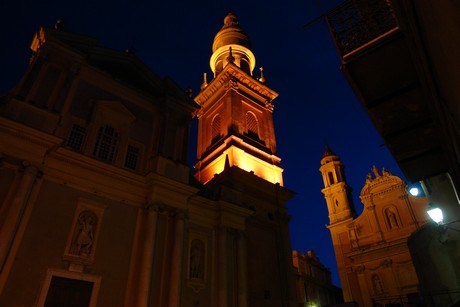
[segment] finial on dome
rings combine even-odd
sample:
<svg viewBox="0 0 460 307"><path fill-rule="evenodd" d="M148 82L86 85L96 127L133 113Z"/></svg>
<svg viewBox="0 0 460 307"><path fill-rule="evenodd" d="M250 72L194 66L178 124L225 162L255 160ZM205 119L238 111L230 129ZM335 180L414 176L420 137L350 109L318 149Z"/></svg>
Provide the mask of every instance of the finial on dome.
<svg viewBox="0 0 460 307"><path fill-rule="evenodd" d="M323 158L328 156L337 155L330 149L329 145L326 145L325 147L325 151L323 155Z"/></svg>
<svg viewBox="0 0 460 307"><path fill-rule="evenodd" d="M232 53L232 48L230 45L229 50L229 54L227 58L227 61L230 63L234 63L235 59Z"/></svg>
<svg viewBox="0 0 460 307"><path fill-rule="evenodd" d="M238 26L239 22L236 16L231 12L229 12L224 19L224 24L223 28L229 27L233 27Z"/></svg>
<svg viewBox="0 0 460 307"><path fill-rule="evenodd" d="M266 79L263 72L263 67L261 67L259 68L260 72L260 78L258 80L263 83L267 82L266 81Z"/></svg>
<svg viewBox="0 0 460 307"><path fill-rule="evenodd" d="M205 71L203 74L203 82L200 87L201 89L205 89L203 88L207 87L208 83L207 82L207 74Z"/></svg>

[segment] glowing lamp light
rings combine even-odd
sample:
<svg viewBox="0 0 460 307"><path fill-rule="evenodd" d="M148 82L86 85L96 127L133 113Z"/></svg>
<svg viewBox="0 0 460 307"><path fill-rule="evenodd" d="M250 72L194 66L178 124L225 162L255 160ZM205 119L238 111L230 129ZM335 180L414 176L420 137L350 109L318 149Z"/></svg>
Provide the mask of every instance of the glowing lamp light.
<svg viewBox="0 0 460 307"><path fill-rule="evenodd" d="M427 211L428 214L432 220L438 224L442 224L443 220L443 214L441 209L431 204L430 204L429 208Z"/></svg>
<svg viewBox="0 0 460 307"><path fill-rule="evenodd" d="M413 196L418 196L420 192L418 188L416 187L412 187L409 189L409 193Z"/></svg>
<svg viewBox="0 0 460 307"><path fill-rule="evenodd" d="M425 195L421 182L413 182L415 183L410 183L406 188L407 192L414 197L425 197Z"/></svg>

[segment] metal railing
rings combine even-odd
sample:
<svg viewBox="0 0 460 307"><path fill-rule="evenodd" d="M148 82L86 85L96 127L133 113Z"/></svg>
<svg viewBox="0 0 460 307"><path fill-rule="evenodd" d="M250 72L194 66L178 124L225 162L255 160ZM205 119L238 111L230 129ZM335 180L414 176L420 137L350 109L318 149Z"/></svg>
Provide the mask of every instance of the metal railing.
<svg viewBox="0 0 460 307"><path fill-rule="evenodd" d="M397 27L397 22L395 17L389 0L347 0L328 13L326 19L335 42L340 54L344 56L376 38Z"/></svg>

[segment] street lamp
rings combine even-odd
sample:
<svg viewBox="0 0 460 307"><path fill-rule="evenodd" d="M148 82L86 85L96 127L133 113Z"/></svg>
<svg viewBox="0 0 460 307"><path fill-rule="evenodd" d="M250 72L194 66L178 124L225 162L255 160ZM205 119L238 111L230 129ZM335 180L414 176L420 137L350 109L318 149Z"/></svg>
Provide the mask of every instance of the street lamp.
<svg viewBox="0 0 460 307"><path fill-rule="evenodd" d="M460 230L456 228L450 227L451 224L460 222L460 220L456 220L445 223L444 222L444 218L442 210L437 206L430 202L427 212L431 219L436 223L437 223L437 229L439 233L440 237L439 235L438 241L442 244L446 244L448 241L448 234L447 232L449 228L449 230L453 230L457 232L460 232Z"/></svg>
<svg viewBox="0 0 460 307"><path fill-rule="evenodd" d="M425 195L424 191L420 182L414 182L416 183L411 183L406 186L406 191L410 194L415 197L425 197Z"/></svg>
<svg viewBox="0 0 460 307"><path fill-rule="evenodd" d="M442 210L438 207L432 203L430 203L427 212L431 219L439 225L443 223L443 219L444 219Z"/></svg>
<svg viewBox="0 0 460 307"><path fill-rule="evenodd" d="M442 244L446 244L446 243L448 239L447 233L447 229L448 227L443 222L444 219L442 210L437 206L432 203L430 203L428 207L427 212L430 217L438 226L437 225L437 230L439 233L438 241Z"/></svg>
<svg viewBox="0 0 460 307"><path fill-rule="evenodd" d="M409 193L414 196L418 196L419 194L420 193L418 188L416 187L412 187L409 189Z"/></svg>

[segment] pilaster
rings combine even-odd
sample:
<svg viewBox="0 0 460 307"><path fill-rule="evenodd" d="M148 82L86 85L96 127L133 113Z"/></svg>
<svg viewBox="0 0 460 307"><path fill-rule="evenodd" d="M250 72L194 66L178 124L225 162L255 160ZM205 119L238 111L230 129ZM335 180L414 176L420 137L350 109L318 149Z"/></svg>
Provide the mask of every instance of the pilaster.
<svg viewBox="0 0 460 307"><path fill-rule="evenodd" d="M149 302L150 286L151 282L154 257L155 238L156 234L159 207L156 205L147 205L138 209L138 214L132 255L125 299L125 306L147 307Z"/></svg>
<svg viewBox="0 0 460 307"><path fill-rule="evenodd" d="M4 223L0 229L0 272L2 270L10 249L28 202L30 194L33 188L35 181L39 174L38 168L26 161L24 161L20 169L22 175L13 199L9 207Z"/></svg>

